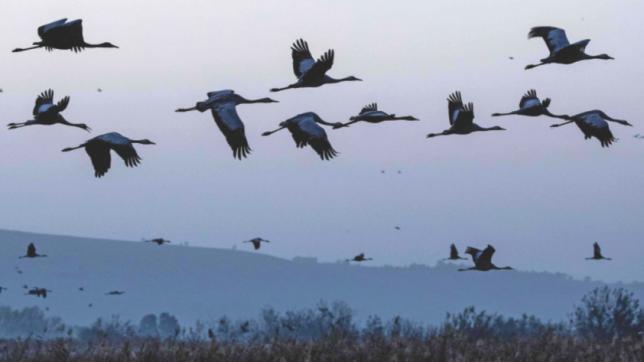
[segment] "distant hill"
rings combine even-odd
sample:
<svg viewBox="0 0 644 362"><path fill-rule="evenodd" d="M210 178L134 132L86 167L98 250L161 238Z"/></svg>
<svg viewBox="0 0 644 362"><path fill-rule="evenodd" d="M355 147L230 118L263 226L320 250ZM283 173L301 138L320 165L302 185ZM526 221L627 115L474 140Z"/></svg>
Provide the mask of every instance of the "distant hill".
<svg viewBox="0 0 644 362"><path fill-rule="evenodd" d="M511 316L527 313L549 320L563 320L585 293L602 283L577 280L562 274L513 271L507 272L456 272L456 265L440 263L434 267L415 265L407 267L368 267L368 263L360 266L343 263L319 263L313 258L296 258L292 261L265 255L260 252L193 247L60 236L0 230L0 285L9 289L0 293L0 304L16 308L35 305L49 309L48 314L60 316L66 323L87 324L99 317L120 316L137 322L146 313L170 312L186 323L217 318L226 315L234 319L257 316L263 307L270 306L280 310L314 307L320 300L346 302L356 311L359 319L374 314L387 318L397 314L421 322L436 323L442 320L447 312L457 312L470 305ZM53 291L46 300L24 295L23 285L45 287ZM24 254L29 242L35 242L40 253L48 254L47 258L17 259ZM644 301L644 282L624 285ZM124 290L126 294L118 296L104 295L111 290Z"/></svg>

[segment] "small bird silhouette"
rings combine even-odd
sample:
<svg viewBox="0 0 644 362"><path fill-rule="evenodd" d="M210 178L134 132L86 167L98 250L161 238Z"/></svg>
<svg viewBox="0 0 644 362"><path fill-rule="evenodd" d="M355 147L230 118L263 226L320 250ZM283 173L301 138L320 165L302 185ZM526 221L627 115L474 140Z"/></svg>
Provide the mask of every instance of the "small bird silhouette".
<svg viewBox="0 0 644 362"><path fill-rule="evenodd" d="M476 249L478 248L468 247L465 252L466 254L470 254L475 265L476 266L464 269L459 269L459 271L477 270L478 271L501 270L512 270L514 269L508 266L504 267L498 267L492 263L492 257L496 250L489 244L484 250Z"/></svg>
<svg viewBox="0 0 644 362"><path fill-rule="evenodd" d="M592 110L575 115L571 117L565 116L566 122L551 125L550 127L558 127L569 124L574 122L582 132L586 140L594 137L599 140L602 147L608 147L616 141L610 129L607 121L618 123L625 126L632 126L629 122L622 120L612 118L602 111L598 110Z"/></svg>
<svg viewBox="0 0 644 362"><path fill-rule="evenodd" d="M538 98L536 91L534 89L530 89L523 95L520 101L519 105L519 109L511 112L503 113L493 113L492 116L520 115L536 117L537 116L544 115L549 116L555 118L563 118L566 116L560 115L554 115L547 109L551 102L550 98L547 98L542 101Z"/></svg>
<svg viewBox="0 0 644 362"><path fill-rule="evenodd" d="M594 256L585 258L587 260L612 260L612 258L604 257L601 252L601 249L597 241L593 245L593 255Z"/></svg>
<svg viewBox="0 0 644 362"><path fill-rule="evenodd" d="M31 289L25 294L28 295L33 295L37 297L42 297L43 299L47 298L48 293L50 293L53 291L44 288L40 288L36 287Z"/></svg>
<svg viewBox="0 0 644 362"><path fill-rule="evenodd" d="M364 253L360 253L352 258L353 259L346 259L347 262L351 262L352 261L357 262L361 262L373 260L372 258L366 258Z"/></svg>
<svg viewBox="0 0 644 362"><path fill-rule="evenodd" d="M448 258L442 260L467 260L467 258L463 257L460 256L456 247L455 244L452 243L450 246L450 254Z"/></svg>
<svg viewBox="0 0 644 362"><path fill-rule="evenodd" d="M97 88L97 92L102 92L103 91L102 88Z"/></svg>
<svg viewBox="0 0 644 362"><path fill-rule="evenodd" d="M42 254L38 254L35 246L34 243L30 243L27 248L27 251L25 255L18 257L21 258L30 258L43 257L47 257L47 255Z"/></svg>
<svg viewBox="0 0 644 362"><path fill-rule="evenodd" d="M399 231L400 229L401 231L401 227L399 226L395 226L394 229Z"/></svg>
<svg viewBox="0 0 644 362"><path fill-rule="evenodd" d="M8 288L0 286L0 295L3 291L8 290Z"/></svg>
<svg viewBox="0 0 644 362"><path fill-rule="evenodd" d="M357 116L351 116L349 122L342 124L337 125L333 127L335 129L349 126L352 124L359 122L366 122L375 124L387 121L419 121L418 119L412 116L396 116L395 114L391 114L378 110L377 103L372 103L363 107L360 112Z"/></svg>
<svg viewBox="0 0 644 362"><path fill-rule="evenodd" d="M450 128L440 133L431 133L426 136L428 138L439 136L450 135L454 134L465 135L474 132L484 131L505 130L504 128L497 126L486 128L480 126L473 122L474 116L473 103L464 104L460 92L456 91L448 97L448 111L450 124Z"/></svg>
<svg viewBox="0 0 644 362"><path fill-rule="evenodd" d="M161 238L153 238L155 239L145 240L143 241L146 242L150 242L155 243L160 246L167 243L172 243L170 242L172 241Z"/></svg>
<svg viewBox="0 0 644 362"><path fill-rule="evenodd" d="M122 295L125 294L125 291L114 290L106 293L105 294L105 295L114 296L118 295Z"/></svg>
<svg viewBox="0 0 644 362"><path fill-rule="evenodd" d="M7 125L9 129L15 129L33 125L49 125L60 124L80 128L86 131L90 132L91 130L85 123L72 123L67 121L61 114L67 107L70 100L69 96L64 97L56 104L53 103L54 92L52 89L48 89L40 94L37 98L32 113L35 119L20 123L10 123Z"/></svg>
<svg viewBox="0 0 644 362"><path fill-rule="evenodd" d="M32 43L34 46L26 48L16 48L12 52L20 52L28 50L40 48L42 47L49 51L54 49L65 50L70 50L74 52L79 52L87 48L119 48L108 42L97 44L90 44L85 42L83 36L82 20L80 19L68 22L66 18L41 26L38 29L38 35L42 41Z"/></svg>
<svg viewBox="0 0 644 362"><path fill-rule="evenodd" d="M260 249L261 245L261 243L269 243L270 241L265 239L259 238L261 237L257 237L249 240L243 241L243 243L252 243L253 246L255 250L256 250Z"/></svg>

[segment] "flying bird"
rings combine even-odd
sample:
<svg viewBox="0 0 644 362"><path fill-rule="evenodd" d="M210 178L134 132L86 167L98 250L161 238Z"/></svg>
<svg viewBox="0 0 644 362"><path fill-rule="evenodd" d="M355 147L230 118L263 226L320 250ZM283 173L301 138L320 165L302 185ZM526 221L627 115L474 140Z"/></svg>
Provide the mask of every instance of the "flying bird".
<svg viewBox="0 0 644 362"><path fill-rule="evenodd" d="M141 159L133 146L135 143L147 145L154 145L155 143L147 139L137 140L132 140L116 132L111 132L93 138L78 146L63 149L62 152L67 152L84 147L91 160L95 171L95 177L99 178L106 174L111 165L110 149L114 151L124 160L126 167L136 167L140 163Z"/></svg>
<svg viewBox="0 0 644 362"><path fill-rule="evenodd" d="M40 288L34 287L27 291L26 295L33 295L37 297L47 298L48 293L50 293L53 291L44 288Z"/></svg>
<svg viewBox="0 0 644 362"><path fill-rule="evenodd" d="M463 257L460 256L456 247L455 244L452 243L450 246L450 254L448 258L442 260L467 260L467 258Z"/></svg>
<svg viewBox="0 0 644 362"><path fill-rule="evenodd" d="M463 135L481 131L505 130L504 128L497 126L486 128L481 127L473 122L474 116L474 108L473 103L463 104L461 93L457 91L448 96L448 110L449 114L450 128L440 133L431 133L426 136L428 138L439 136L455 134Z"/></svg>
<svg viewBox="0 0 644 362"><path fill-rule="evenodd" d="M470 254L475 265L475 266L469 268L463 269L459 269L459 271L477 270L478 271L501 270L512 270L514 269L508 266L504 267L498 267L492 263L492 257L495 251L495 249L489 244L484 250L476 249L478 248L468 247L465 252L466 254Z"/></svg>
<svg viewBox="0 0 644 362"><path fill-rule="evenodd" d="M26 48L16 48L12 52L20 52L42 47L51 52L53 49L68 50L75 52L79 52L87 48L119 48L108 42L97 44L92 44L86 43L83 37L82 20L80 19L67 22L66 18L38 27L38 34L41 41L32 43L34 46Z"/></svg>
<svg viewBox="0 0 644 362"><path fill-rule="evenodd" d="M530 88L522 97L519 104L519 109L517 110L505 113L493 113L492 116L521 115L534 117L543 115L555 118L563 118L566 116L552 114L548 109L551 101L550 98L545 98L543 101L539 99L535 90Z"/></svg>
<svg viewBox="0 0 644 362"><path fill-rule="evenodd" d="M145 240L143 241L146 242L150 242L155 243L160 246L167 243L171 243L171 241L163 238L153 238L155 239Z"/></svg>
<svg viewBox="0 0 644 362"><path fill-rule="evenodd" d="M323 120L315 113L309 112L300 114L280 123L278 128L274 130L262 133L262 136L268 136L282 129L287 128L291 133L297 147L302 148L309 144L312 147L322 160L330 160L339 154L332 146L329 141L325 131L319 124L330 126L337 126L343 123L329 123Z"/></svg>
<svg viewBox="0 0 644 362"><path fill-rule="evenodd" d="M566 64L571 64L582 60L597 59L609 60L614 58L606 54L594 55L589 55L585 53L585 49L590 41L589 39L582 40L572 44L570 44L563 29L549 26L542 26L538 27L533 27L528 34L528 39L538 37L543 38L550 52L549 56L540 60L540 63L527 65L525 69L531 69L535 67L551 63Z"/></svg>
<svg viewBox="0 0 644 362"><path fill-rule="evenodd" d="M8 290L8 288L0 286L0 295L3 291Z"/></svg>
<svg viewBox="0 0 644 362"><path fill-rule="evenodd" d="M67 121L61 114L67 107L70 100L69 96L64 97L54 104L53 100L54 92L52 89L48 89L40 94L36 99L32 114L35 119L20 123L10 123L7 125L9 129L14 129L34 125L49 125L60 124L80 128L88 132L92 130L85 123L72 123Z"/></svg>
<svg viewBox="0 0 644 362"><path fill-rule="evenodd" d="M360 112L357 116L351 116L349 122L339 125L333 127L334 129L343 127L347 127L357 122L364 121L362 122L375 123L373 124L380 123L386 121L397 121L401 120L406 121L418 121L418 119L412 116L396 116L395 114L391 114L378 110L377 103L372 103L363 107Z"/></svg>
<svg viewBox="0 0 644 362"><path fill-rule="evenodd" d="M204 112L210 109L215 122L225 137L233 153L233 157L240 160L247 157L251 150L245 135L245 127L236 110L236 106L241 104L258 103L276 103L277 101L270 98L263 98L252 100L247 99L237 94L232 90L221 90L207 93L208 99L204 101L197 102L195 106L190 108L179 108L175 112L182 112L195 111Z"/></svg>
<svg viewBox="0 0 644 362"><path fill-rule="evenodd" d="M601 252L601 249L598 243L596 241L593 245L593 255L594 256L585 258L587 260L612 260L612 258L604 257Z"/></svg>
<svg viewBox="0 0 644 362"><path fill-rule="evenodd" d="M102 88L97 88L97 92L102 92L103 91Z"/></svg>
<svg viewBox="0 0 644 362"><path fill-rule="evenodd" d="M633 137L637 139L644 139L644 135L640 135L639 133L633 136Z"/></svg>
<svg viewBox="0 0 644 362"><path fill-rule="evenodd" d="M617 140L613 135L609 127L608 121L618 123L625 126L632 126L630 123L624 120L615 119L610 117L600 110L592 110L575 115L571 117L567 116L561 117L567 120L566 122L551 125L550 127L558 127L569 124L574 122L582 132L586 140L594 137L600 141L602 147L608 147Z"/></svg>
<svg viewBox="0 0 644 362"><path fill-rule="evenodd" d="M43 257L47 257L47 255L42 254L38 254L35 245L32 243L30 243L27 248L27 251L25 255L23 256L18 257L21 258L30 258Z"/></svg>
<svg viewBox="0 0 644 362"><path fill-rule="evenodd" d="M347 81L360 81L362 80L354 76L350 76L340 79L336 79L326 75L327 71L333 66L334 58L334 50L330 49L325 53L316 61L311 54L307 42L302 39L298 39L292 46L293 70L298 81L285 87L279 88L273 88L269 91L276 92L293 88L318 87L327 84L337 83Z"/></svg>
<svg viewBox="0 0 644 362"><path fill-rule="evenodd" d="M366 258L364 253L360 253L352 258L353 259L346 259L347 262L355 261L356 262L361 262L373 260L372 258Z"/></svg>
<svg viewBox="0 0 644 362"><path fill-rule="evenodd" d="M399 226L395 226L394 229L400 231L401 229L401 227Z"/></svg>
<svg viewBox="0 0 644 362"><path fill-rule="evenodd" d="M261 237L257 237L249 240L243 241L243 243L252 243L253 246L255 250L256 250L260 249L261 245L261 243L269 243L270 241L265 239L259 238Z"/></svg>
<svg viewBox="0 0 644 362"><path fill-rule="evenodd" d="M106 295L113 296L117 295L121 295L125 294L125 291L114 290L106 293L104 294Z"/></svg>

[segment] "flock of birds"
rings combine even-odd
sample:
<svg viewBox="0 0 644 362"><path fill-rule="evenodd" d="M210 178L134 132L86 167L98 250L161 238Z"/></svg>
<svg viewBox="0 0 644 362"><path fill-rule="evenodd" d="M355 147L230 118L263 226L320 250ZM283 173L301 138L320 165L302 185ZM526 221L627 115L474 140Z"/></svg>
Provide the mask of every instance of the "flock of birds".
<svg viewBox="0 0 644 362"><path fill-rule="evenodd" d="M329 160L337 156L338 152L334 149L323 126L339 129L349 127L360 122L375 124L396 121L419 121L414 115L400 116L380 110L375 102L363 107L357 115L350 117L348 122L327 122L314 112L302 113L281 122L276 129L262 133L265 137L284 129L289 130L297 148L309 146L324 160ZM244 124L237 112L236 107L243 104L264 103L275 103L279 101L270 98L248 99L230 90L220 90L207 93L207 99L196 102L194 107L177 108L175 112L210 111L218 127L232 150L233 157L240 160L247 157L252 151L245 134ZM613 118L600 110L592 110L572 115L551 113L549 107L551 102L549 98L540 99L532 88L521 97L518 109L510 112L491 114L495 116L519 115L532 117L543 116L564 120L550 127L556 127L575 123L586 139L594 137L599 140L602 147L608 147L616 140L611 131L608 121L631 127L630 122ZM362 80L354 76L334 78L327 74L333 65L335 54L331 48L316 59L312 56L307 42L299 38L291 47L295 82L283 87L271 88L270 92L278 92L290 89L318 87L328 84ZM133 145L155 145L149 139L131 139L115 131L92 138L77 146L64 148L63 153L83 148L90 157L96 177L103 177L111 167L111 151L115 152L125 163L127 167L136 167L142 161ZM119 48L110 42L92 44L85 42L83 35L82 20L69 21L63 19L38 27L39 41L33 43L31 47L13 49L15 53L40 48L50 51L55 49L79 52L89 48ZM527 65L525 70L552 63L570 64L585 60L596 59L608 60L613 58L607 54L589 55L585 52L589 39L572 43L568 41L565 30L554 27L543 26L531 28L528 38L540 37L545 41L550 53L537 64ZM36 125L65 125L91 132L91 128L83 123L73 123L66 120L62 114L69 107L70 97L66 96L54 103L54 91L49 89L37 96L32 113L34 119L19 123L8 123L8 129L15 129ZM447 97L449 128L439 133L428 133L427 138L457 134L464 135L476 132L506 130L500 126L484 127L474 123L474 106L472 102L465 103L460 92L456 91ZM510 270L512 267L498 267L491 262L496 249L489 244L482 250L469 246L464 252L471 256L474 266L459 271L472 270L484 271L495 270ZM26 294L46 298L51 289L35 287L28 290ZM26 254L19 258L40 258L48 255L38 254L33 243L28 246ZM595 242L592 260L611 260L602 255L599 244ZM269 241L258 237L247 241L256 250ZM448 260L462 260L456 246L452 243ZM361 253L346 261L361 262L372 260ZM171 241L161 238L145 240L162 246ZM105 295L122 295L125 291L113 290ZM638 134L634 138L644 138Z"/></svg>
<svg viewBox="0 0 644 362"><path fill-rule="evenodd" d="M358 115L352 116L348 122L327 122L314 112L301 113L282 122L275 130L264 132L265 137L284 129L289 130L297 148L309 146L324 160L330 160L338 155L322 125L336 129L345 128L359 122L376 123L395 121L419 121L414 116L400 116L379 110L375 102L363 107ZM243 104L279 102L270 98L248 99L230 90L220 90L207 93L207 99L196 103L194 107L176 109L176 112L198 111L203 112L210 110L215 122L232 150L233 157L240 160L247 157L252 151L245 134L244 124L236 110L237 106ZM613 118L599 110L591 110L570 116L566 114L557 115L549 112L550 99L539 99L535 90L529 90L520 100L519 109L505 113L495 113L491 116L519 115L532 117L545 116L565 120L550 127L556 127L575 123L587 139L595 136L603 147L607 147L617 140L611 132L608 121L631 127L630 122ZM362 80L354 76L334 78L327 74L333 65L335 57L334 49L328 50L317 59L313 58L306 40L298 39L291 47L295 82L283 87L271 88L271 93L290 89L318 87L328 84ZM134 144L152 145L156 144L148 139L131 139L117 132L110 132L93 138L75 147L63 148L63 152L84 148L91 160L96 178L104 176L111 166L111 150L121 157L127 167L136 167L141 161ZM79 52L88 48L119 48L110 42L92 44L85 42L83 35L82 20L69 21L63 19L38 27L39 41L33 43L31 47L13 49L13 53L42 48L51 51L55 49ZM589 55L584 51L590 40L586 39L570 44L564 30L556 27L541 26L532 28L528 34L529 38L540 37L545 41L550 53L538 63L526 66L525 70L552 63L571 64L582 60L599 59L608 60L613 58L607 54ZM14 129L35 125L49 125L60 124L91 131L90 127L85 124L68 122L61 113L69 106L70 97L66 96L54 104L54 91L50 89L43 92L37 97L33 111L33 119L20 123L8 123L8 129ZM474 123L474 107L472 102L464 103L460 92L456 91L447 97L449 128L439 133L428 133L427 138L456 134L464 135L476 132L506 130L500 126L484 127Z"/></svg>

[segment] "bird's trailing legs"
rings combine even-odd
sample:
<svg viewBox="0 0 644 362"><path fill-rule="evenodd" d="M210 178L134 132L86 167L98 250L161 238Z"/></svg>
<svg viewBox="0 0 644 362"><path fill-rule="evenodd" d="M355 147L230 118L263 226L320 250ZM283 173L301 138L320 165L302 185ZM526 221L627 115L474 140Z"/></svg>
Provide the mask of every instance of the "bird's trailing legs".
<svg viewBox="0 0 644 362"><path fill-rule="evenodd" d="M276 129L271 131L267 131L262 133L262 136L268 136L281 130L287 127L285 126L280 126L280 127Z"/></svg>
<svg viewBox="0 0 644 362"><path fill-rule="evenodd" d="M11 123L7 124L8 129L15 129L35 124L35 121L31 120L29 121L28 121L20 123Z"/></svg>
<svg viewBox="0 0 644 362"><path fill-rule="evenodd" d="M42 45L38 43L34 43L33 42L34 46L26 48L17 48L12 50L12 52L21 52L29 50L36 49L42 47Z"/></svg>
<svg viewBox="0 0 644 362"><path fill-rule="evenodd" d="M186 108L179 108L174 111L176 112L185 112L197 110L199 109L195 106L194 107Z"/></svg>
<svg viewBox="0 0 644 362"><path fill-rule="evenodd" d="M562 123L557 124L553 124L549 126L552 128L563 126L574 122L574 120L570 120Z"/></svg>
<svg viewBox="0 0 644 362"><path fill-rule="evenodd" d="M549 63L547 63L541 62L543 63L533 64L526 65L525 70L527 70L540 66L548 64Z"/></svg>

